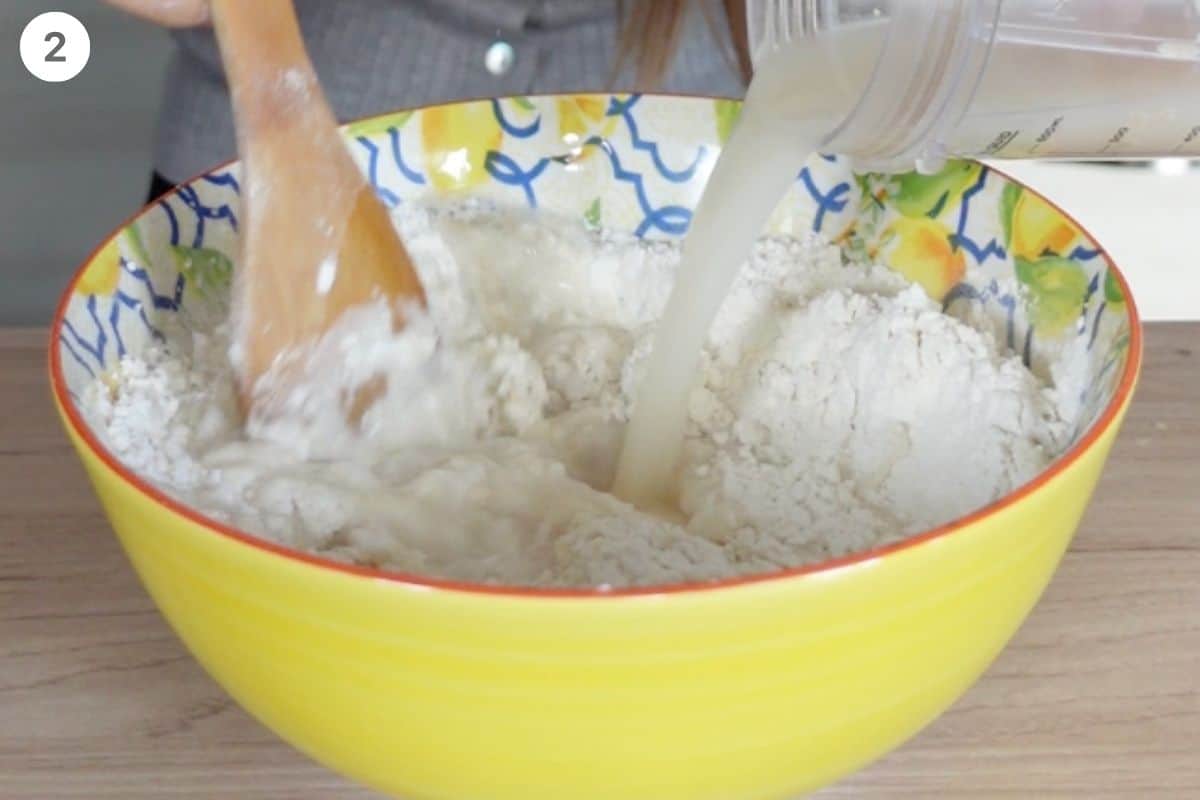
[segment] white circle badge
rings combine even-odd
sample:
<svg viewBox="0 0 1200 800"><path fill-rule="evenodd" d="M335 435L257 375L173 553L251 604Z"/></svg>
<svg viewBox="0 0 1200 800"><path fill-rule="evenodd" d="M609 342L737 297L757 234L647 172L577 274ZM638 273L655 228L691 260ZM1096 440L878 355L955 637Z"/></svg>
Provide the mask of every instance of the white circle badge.
<svg viewBox="0 0 1200 800"><path fill-rule="evenodd" d="M90 56L90 38L84 25L75 17L65 12L52 11L39 14L27 24L21 35L19 48L22 61L31 74L43 81L57 83L71 80L85 68Z"/></svg>

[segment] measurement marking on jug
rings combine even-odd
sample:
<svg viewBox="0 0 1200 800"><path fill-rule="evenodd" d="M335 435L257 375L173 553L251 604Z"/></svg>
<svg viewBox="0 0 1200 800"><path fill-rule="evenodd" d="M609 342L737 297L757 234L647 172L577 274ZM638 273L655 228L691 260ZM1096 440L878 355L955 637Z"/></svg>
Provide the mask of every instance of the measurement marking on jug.
<svg viewBox="0 0 1200 800"><path fill-rule="evenodd" d="M1175 147L1172 152L1178 152L1194 142L1200 135L1200 125L1195 125L1187 133L1180 144Z"/></svg>
<svg viewBox="0 0 1200 800"><path fill-rule="evenodd" d="M1064 116L1060 116L1053 119L1051 123L1037 136L1034 143L1030 148L1030 153L1035 152L1040 146L1048 141L1054 136L1063 120Z"/></svg>
<svg viewBox="0 0 1200 800"><path fill-rule="evenodd" d="M988 155L994 155L999 153L1011 143L1019 134L1020 130L1006 130L999 133L985 149L984 153Z"/></svg>
<svg viewBox="0 0 1200 800"><path fill-rule="evenodd" d="M1101 152L1106 152L1113 146L1119 143L1123 140L1130 129L1128 126L1122 126L1115 132L1102 149Z"/></svg>

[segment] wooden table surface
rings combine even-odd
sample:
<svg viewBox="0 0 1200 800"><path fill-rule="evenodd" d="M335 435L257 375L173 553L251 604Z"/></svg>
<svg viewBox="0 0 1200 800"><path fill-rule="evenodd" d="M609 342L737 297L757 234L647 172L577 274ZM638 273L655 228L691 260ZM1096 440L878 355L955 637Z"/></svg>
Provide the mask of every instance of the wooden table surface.
<svg viewBox="0 0 1200 800"><path fill-rule="evenodd" d="M981 681L943 717L889 757L821 794L826 798L1055 797L1200 798L1200 416L1200 323L1148 326L1147 358L1138 396L1075 543L1031 618ZM0 331L0 721L0 799L9 800L195 798L363 800L377 796L347 783L284 745L238 708L186 653L147 598L117 545L52 411L44 374L41 331Z"/></svg>

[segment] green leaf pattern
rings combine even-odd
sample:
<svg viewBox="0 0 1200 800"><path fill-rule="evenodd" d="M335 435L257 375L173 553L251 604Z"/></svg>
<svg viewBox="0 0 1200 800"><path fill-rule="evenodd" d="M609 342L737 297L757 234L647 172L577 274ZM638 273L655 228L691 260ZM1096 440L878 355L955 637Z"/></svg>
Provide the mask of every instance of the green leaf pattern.
<svg viewBox="0 0 1200 800"><path fill-rule="evenodd" d="M232 276L233 266L231 260L222 252L209 248L193 248L175 245L170 248L180 273L184 276L187 290L205 299L218 299L227 295Z"/></svg>
<svg viewBox="0 0 1200 800"><path fill-rule="evenodd" d="M1106 301L1112 305L1122 305L1125 301L1125 296L1122 288L1111 270L1106 270L1104 282L1104 293Z"/></svg>
<svg viewBox="0 0 1200 800"><path fill-rule="evenodd" d="M598 228L601 224L601 199L597 196L587 208L584 213L584 219L586 224L592 228Z"/></svg>
<svg viewBox="0 0 1200 800"><path fill-rule="evenodd" d="M1013 220L1017 204L1023 190L1021 185L1013 183L1007 183L1002 192L1000 204L1000 213L1003 232L1003 241L1006 248L1011 247L1012 242Z"/></svg>
<svg viewBox="0 0 1200 800"><path fill-rule="evenodd" d="M718 99L714 101L718 141L723 144L727 141L732 132L741 111L741 105L740 101L724 99Z"/></svg>
<svg viewBox="0 0 1200 800"><path fill-rule="evenodd" d="M1026 288L1031 319L1035 326L1052 335L1068 330L1079 318L1082 313L1088 287L1088 275L1080 264L1067 258L1056 256L1047 256L1031 262L1020 258L1015 259L1015 272L1020 283Z"/></svg>
<svg viewBox="0 0 1200 800"><path fill-rule="evenodd" d="M895 208L903 215L909 217L939 217L943 211L959 206L963 192L978 180L982 166L976 162L964 161L951 161L939 172L929 175L913 171L896 176L898 190L892 199Z"/></svg>

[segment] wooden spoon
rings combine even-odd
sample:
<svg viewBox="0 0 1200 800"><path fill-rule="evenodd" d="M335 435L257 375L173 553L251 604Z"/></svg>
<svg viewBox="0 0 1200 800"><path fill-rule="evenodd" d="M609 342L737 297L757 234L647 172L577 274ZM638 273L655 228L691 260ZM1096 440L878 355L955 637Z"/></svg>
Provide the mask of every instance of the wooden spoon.
<svg viewBox="0 0 1200 800"><path fill-rule="evenodd" d="M424 306L424 292L409 257L386 211L348 152L305 49L292 0L212 0L213 20L232 97L242 166L241 255L233 286L233 359L244 409L265 401L255 385L281 355L308 344L327 331L345 310L382 297L392 301L396 329L404 323L399 308L404 299Z"/></svg>

